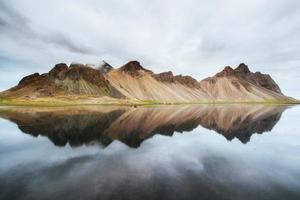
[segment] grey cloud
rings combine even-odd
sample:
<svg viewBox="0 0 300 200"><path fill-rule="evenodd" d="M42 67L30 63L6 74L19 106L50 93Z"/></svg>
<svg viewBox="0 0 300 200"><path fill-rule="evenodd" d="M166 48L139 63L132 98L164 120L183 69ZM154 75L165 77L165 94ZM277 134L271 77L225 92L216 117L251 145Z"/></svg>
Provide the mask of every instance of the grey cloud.
<svg viewBox="0 0 300 200"><path fill-rule="evenodd" d="M5 36L22 39L26 37L28 39L37 39L43 42L56 45L56 46L60 46L71 52L83 54L92 54L93 50L90 48L84 46L79 43L78 44L70 39L70 37L63 34L57 31L50 32L45 35L37 32L33 30L30 26L30 21L26 17L19 13L9 5L9 3L0 2L0 30L1 30L0 34L5 34Z"/></svg>
<svg viewBox="0 0 300 200"><path fill-rule="evenodd" d="M20 37L28 36L33 33L32 32L31 28L29 26L29 22L25 17L20 14L8 4L4 2L0 2L0 35L6 34L9 35L14 36L18 35Z"/></svg>
<svg viewBox="0 0 300 200"><path fill-rule="evenodd" d="M0 26L1 28L7 26L8 25L6 21L0 17ZM0 6L1 6L1 5L0 4Z"/></svg>
<svg viewBox="0 0 300 200"><path fill-rule="evenodd" d="M40 36L41 39L46 42L52 44L56 45L61 46L72 52L83 54L93 54L94 52L94 50L92 48L83 46L84 45L80 45L80 43L77 43L73 41L69 38L63 34L59 33L54 33L43 36Z"/></svg>
<svg viewBox="0 0 300 200"><path fill-rule="evenodd" d="M4 52L11 57L17 56L38 61L43 66L53 65L58 60L62 62L69 62L74 61L92 63L104 59L114 66L119 66L130 60L138 60L147 67L156 72L171 70L176 74L182 73L195 76L198 80L214 74L224 66L228 65L235 66L242 62L248 64L252 69L273 75L284 73L291 77L290 85L297 85L296 75L299 74L300 57L298 53L300 49L300 14L298 10L300 2L295 0L263 0L243 1L229 0L225 2L216 0L209 1L199 0L182 1L178 0L153 1L139 0L129 0L125 2L116 0L111 1L99 0L79 0L75 2L68 0L63 1L59 0L46 1L30 0L24 1L10 0L0 4L0 41L2 45L0 52ZM293 96L295 89L289 93L289 87L282 85L284 91ZM281 85L287 81L278 75L277 79ZM12 39L4 45L3 40L8 37ZM22 51L27 53L17 53Z"/></svg>

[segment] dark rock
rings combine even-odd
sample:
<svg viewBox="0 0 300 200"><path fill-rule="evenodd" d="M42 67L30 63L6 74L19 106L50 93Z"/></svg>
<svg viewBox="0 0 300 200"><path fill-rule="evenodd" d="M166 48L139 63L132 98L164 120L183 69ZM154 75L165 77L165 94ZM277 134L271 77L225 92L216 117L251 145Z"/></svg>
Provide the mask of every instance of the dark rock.
<svg viewBox="0 0 300 200"><path fill-rule="evenodd" d="M72 64L71 62L70 68L79 67L83 67L86 65L79 63L77 63L73 62Z"/></svg>
<svg viewBox="0 0 300 200"><path fill-rule="evenodd" d="M18 85L20 86L24 86L31 83L36 81L40 79L40 75L39 73L35 73L30 75L23 77L25 78L22 78Z"/></svg>
<svg viewBox="0 0 300 200"><path fill-rule="evenodd" d="M259 72L255 72L257 73L250 73L252 74L248 77L249 81L257 85L272 91L276 92L280 94L282 94L281 90L274 80L272 79L270 75L266 74L263 74Z"/></svg>
<svg viewBox="0 0 300 200"><path fill-rule="evenodd" d="M166 82L171 83L175 82L175 77L174 77L172 72L170 71L166 72L165 72L157 74L153 74L152 76L157 80L162 82Z"/></svg>
<svg viewBox="0 0 300 200"><path fill-rule="evenodd" d="M107 81L106 80L101 73L97 70L89 67L83 66L78 66L70 68L66 74L66 78L68 78L74 81L76 81L82 78L84 80L93 84L95 84L99 86L106 86Z"/></svg>
<svg viewBox="0 0 300 200"><path fill-rule="evenodd" d="M186 76L179 75L175 76L175 81L176 81L182 84L183 85L193 88L199 88L197 89L201 88L200 83L195 79L190 76Z"/></svg>
<svg viewBox="0 0 300 200"><path fill-rule="evenodd" d="M131 75L132 76L138 76L140 75L139 71L144 71L149 73L153 73L153 72L149 70L142 67L138 61L131 61L129 62L120 68L120 70Z"/></svg>
<svg viewBox="0 0 300 200"><path fill-rule="evenodd" d="M248 66L243 63L241 63L234 71L236 72L234 73L239 73L243 75L249 75L251 73L248 67Z"/></svg>
<svg viewBox="0 0 300 200"><path fill-rule="evenodd" d="M58 78L60 80L64 79L65 75L68 70L68 66L64 63L58 63L60 64L56 64L54 68L49 71L49 77L52 78Z"/></svg>
<svg viewBox="0 0 300 200"><path fill-rule="evenodd" d="M9 91L12 92L11 95L16 95L16 96L20 95L26 97L26 96L30 98L33 93L35 97L49 96L55 94L56 88L56 87L53 80L49 78L49 77L48 73L40 75L39 73L35 73L30 75L23 78L16 87L11 88ZM25 87L27 91L32 91L30 92L32 93L28 92L28 94L23 94L22 91L19 95L17 91L24 89ZM10 94L7 95L10 96Z"/></svg>
<svg viewBox="0 0 300 200"><path fill-rule="evenodd" d="M157 80L161 82L163 82L172 83L177 82L183 85L193 88L200 88L200 83L195 79L190 76L186 76L180 75L174 76L172 72L170 71L166 72L165 72L158 74L153 74L152 77L153 77Z"/></svg>

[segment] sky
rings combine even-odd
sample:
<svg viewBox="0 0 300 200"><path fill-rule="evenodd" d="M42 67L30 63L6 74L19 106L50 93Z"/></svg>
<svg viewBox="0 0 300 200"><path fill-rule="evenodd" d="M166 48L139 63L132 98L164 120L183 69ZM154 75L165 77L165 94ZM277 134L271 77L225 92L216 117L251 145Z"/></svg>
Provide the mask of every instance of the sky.
<svg viewBox="0 0 300 200"><path fill-rule="evenodd" d="M132 60L137 60L145 67L155 72L171 71L175 74L191 75L199 80L213 75L227 66L235 67L240 63L246 63L252 71L257 71L270 74L279 85L285 94L300 99L300 0L253 0L249 1L231 0L213 0L209 1L199 0L151 0L50 0L0 0L0 91L4 90L17 84L21 78L35 72L43 73L47 72L57 63L63 62L69 64L74 61L86 64L97 64L104 60L113 66L118 67Z"/></svg>

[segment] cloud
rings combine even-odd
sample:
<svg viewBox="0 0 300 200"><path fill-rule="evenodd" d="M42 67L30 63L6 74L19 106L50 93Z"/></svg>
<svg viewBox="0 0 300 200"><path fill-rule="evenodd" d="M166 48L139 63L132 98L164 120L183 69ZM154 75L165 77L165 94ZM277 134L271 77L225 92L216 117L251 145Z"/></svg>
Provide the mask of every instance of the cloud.
<svg viewBox="0 0 300 200"><path fill-rule="evenodd" d="M44 2L35 0L19 1L15 0L7 1L3 0L1 4L0 25L0 42L5 45L0 47L1 56L14 57L21 59L28 59L39 65L41 69L48 69L56 62L71 62L96 63L103 59L108 61L114 66L119 66L130 60L138 60L145 66L156 72L171 70L176 74L187 74L192 75L199 79L212 75L227 65L236 66L242 62L247 63L252 70L271 74L287 94L296 95L294 86L300 81L296 76L299 72L300 59L298 53L300 49L300 14L298 10L300 2L295 0L266 0L242 1L230 0L225 2L214 0L208 2L196 0L185 1L173 0L160 1L132 0L125 1L114 0L110 1L98 0L79 0L75 2L70 0L55 0ZM288 84L284 78L288 76L291 80Z"/></svg>
<svg viewBox="0 0 300 200"><path fill-rule="evenodd" d="M92 54L93 52L92 48L86 47L73 41L69 38L63 34L59 33L52 33L52 34L41 36L41 39L45 42L59 46L61 46L65 48L71 52L83 54Z"/></svg>
<svg viewBox="0 0 300 200"><path fill-rule="evenodd" d="M4 2L0 2L0 35L4 35L17 36L15 35L21 36L21 35L25 36L31 33L32 31L28 25L28 20L11 7Z"/></svg>
<svg viewBox="0 0 300 200"><path fill-rule="evenodd" d="M47 34L42 34L33 30L30 26L30 20L26 17L19 13L14 9L10 5L0 1L0 12L1 10L0 19L0 28L2 35L16 39L25 39L23 38L38 40L42 42L56 45L65 48L71 52L83 54L89 54L94 53L92 49L78 43L77 43L70 39L70 36L64 34L57 31L47 32Z"/></svg>

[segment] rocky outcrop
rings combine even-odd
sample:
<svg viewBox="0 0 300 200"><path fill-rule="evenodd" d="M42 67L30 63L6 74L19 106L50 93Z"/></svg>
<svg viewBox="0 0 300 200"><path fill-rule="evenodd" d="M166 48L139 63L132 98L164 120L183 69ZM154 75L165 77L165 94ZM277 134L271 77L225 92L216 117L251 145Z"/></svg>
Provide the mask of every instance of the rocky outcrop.
<svg viewBox="0 0 300 200"><path fill-rule="evenodd" d="M6 97L17 97L32 98L49 96L50 97L55 95L59 89L60 88L57 88L53 81L51 81L48 74L44 74L40 75L39 73L35 73L25 77L21 80L17 86L13 87L10 89L1 93L1 96Z"/></svg>
<svg viewBox="0 0 300 200"><path fill-rule="evenodd" d="M200 83L195 79L190 76L177 75L176 77L175 75L175 80L183 85L187 86L187 87L200 89L201 87Z"/></svg>
<svg viewBox="0 0 300 200"><path fill-rule="evenodd" d="M195 79L190 76L186 76L180 75L174 76L172 72L170 71L157 74L155 74L151 75L157 80L161 82L171 83L175 83L175 82L179 83L188 87L195 88L201 89L200 88L200 83Z"/></svg>
<svg viewBox="0 0 300 200"><path fill-rule="evenodd" d="M87 66L81 63L73 62L72 62L69 67L71 68L82 67Z"/></svg>
<svg viewBox="0 0 300 200"><path fill-rule="evenodd" d="M124 72L134 77L140 76L142 71L143 72L144 72L152 74L153 72L149 70L144 68L145 67L142 67L138 61L131 61L119 68L119 72L120 71Z"/></svg>
<svg viewBox="0 0 300 200"><path fill-rule="evenodd" d="M153 74L152 76L157 80L161 82L173 83L175 82L175 78L172 72L170 71L166 72L164 72L157 74Z"/></svg>
<svg viewBox="0 0 300 200"><path fill-rule="evenodd" d="M256 73L251 73L251 74L248 78L249 81L257 85L272 91L276 92L280 94L282 94L281 90L274 80L272 79L270 75L266 74L263 74L259 72L254 72Z"/></svg>
<svg viewBox="0 0 300 200"><path fill-rule="evenodd" d="M35 82L39 81L44 78L38 73L34 73L34 74L29 75L25 77L22 79L21 80L18 85L20 87L27 86L25 85L31 84Z"/></svg>
<svg viewBox="0 0 300 200"><path fill-rule="evenodd" d="M249 70L248 66L243 63L242 63L234 70L236 74L240 74L242 76L247 76L251 74L250 70Z"/></svg>
<svg viewBox="0 0 300 200"><path fill-rule="evenodd" d="M58 78L56 79L63 80L65 77L65 75L68 70L68 66L64 63L58 63L60 64L56 64L54 68L49 71L49 77L53 79Z"/></svg>

